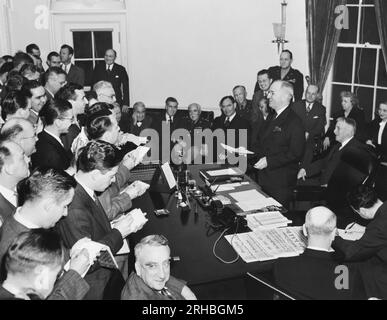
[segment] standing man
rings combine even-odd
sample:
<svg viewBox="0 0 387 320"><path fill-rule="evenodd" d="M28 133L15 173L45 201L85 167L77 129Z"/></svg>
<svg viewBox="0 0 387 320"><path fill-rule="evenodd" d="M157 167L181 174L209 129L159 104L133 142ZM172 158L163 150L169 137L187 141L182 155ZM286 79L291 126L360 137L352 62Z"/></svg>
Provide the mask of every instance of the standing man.
<svg viewBox="0 0 387 320"><path fill-rule="evenodd" d="M43 124L39 116L39 113L47 101L46 93L44 88L39 81L30 81L24 84L22 89L31 101L31 105L30 116L28 120L33 124L36 129L36 132L39 133L43 130Z"/></svg>
<svg viewBox="0 0 387 320"><path fill-rule="evenodd" d="M302 121L306 132L306 148L303 163L304 167L310 164L313 160L313 156L323 148L323 141L325 134L325 127L327 123L326 118L326 108L321 103L317 101L319 93L319 88L315 85L308 85L305 96L306 99L295 103L292 106L293 111L297 114Z"/></svg>
<svg viewBox="0 0 387 320"><path fill-rule="evenodd" d="M51 52L47 57L47 61L46 63L49 68L54 67L60 67L61 65L61 60L60 55L56 52Z"/></svg>
<svg viewBox="0 0 387 320"><path fill-rule="evenodd" d="M304 153L305 139L305 131L303 128L302 122L290 107L294 93L292 85L285 81L275 81L271 86L268 97L270 105L275 111L273 119L266 124L260 131L258 145L256 152L260 160L254 166L259 172L258 176L259 182L264 191L281 203L286 208L291 200L292 191L296 185L297 181L297 174L299 162L301 161Z"/></svg>
<svg viewBox="0 0 387 320"><path fill-rule="evenodd" d="M45 78L45 88L46 94L48 101L50 101L54 99L55 95L67 82L67 75L65 71L58 67L50 67L52 68L48 69L44 76Z"/></svg>
<svg viewBox="0 0 387 320"><path fill-rule="evenodd" d="M72 63L72 59L74 55L74 50L71 46L67 45L64 45L61 47L60 54L62 64L62 68L67 74L67 79L69 83L74 83L83 86L85 85L85 74L84 70L77 66Z"/></svg>
<svg viewBox="0 0 387 320"><path fill-rule="evenodd" d="M129 79L128 74L125 68L115 62L117 58L117 52L112 49L108 49L105 54L105 64L98 64L95 68L93 74L93 85L102 80L110 82L113 86L116 95L116 99L119 104L126 109L129 108L130 103L129 96Z"/></svg>
<svg viewBox="0 0 387 320"><path fill-rule="evenodd" d="M288 50L283 50L280 57L280 66L271 67L268 71L273 81L280 80L286 81L292 84L294 88L294 101L298 101L302 100L302 98L304 91L304 78L303 74L299 71L292 68L293 56L292 52Z"/></svg>

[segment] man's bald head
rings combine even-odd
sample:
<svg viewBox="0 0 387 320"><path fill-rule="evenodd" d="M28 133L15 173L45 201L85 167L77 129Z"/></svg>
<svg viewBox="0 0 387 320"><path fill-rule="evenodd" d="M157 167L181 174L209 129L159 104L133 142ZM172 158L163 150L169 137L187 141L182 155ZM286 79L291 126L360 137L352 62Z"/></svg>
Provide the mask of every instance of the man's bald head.
<svg viewBox="0 0 387 320"><path fill-rule="evenodd" d="M336 216L332 211L325 207L317 207L312 209L307 213L305 223L306 230L309 237L318 236L325 236L329 237L336 229L336 224L337 220Z"/></svg>
<svg viewBox="0 0 387 320"><path fill-rule="evenodd" d="M25 119L19 118L13 118L6 122L2 128L0 138L2 140L7 140L12 141L18 144L23 149L25 153L29 158L36 150L35 147L37 140L35 128L31 122Z"/></svg>

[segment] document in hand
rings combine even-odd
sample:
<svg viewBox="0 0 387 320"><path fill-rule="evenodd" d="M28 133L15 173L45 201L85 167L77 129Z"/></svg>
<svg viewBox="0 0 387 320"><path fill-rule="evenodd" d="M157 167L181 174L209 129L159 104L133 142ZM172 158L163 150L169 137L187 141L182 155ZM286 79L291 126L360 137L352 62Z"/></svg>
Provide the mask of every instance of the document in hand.
<svg viewBox="0 0 387 320"><path fill-rule="evenodd" d="M226 236L226 240L231 244L234 249L246 263L273 260L283 257L287 257L298 256L305 251L307 240L302 231L302 227L289 227L287 228L283 228L268 230L258 231L234 235Z"/></svg>
<svg viewBox="0 0 387 320"><path fill-rule="evenodd" d="M87 241L80 241L75 244L71 250L72 252L81 251L85 249L88 251L90 267L94 264L95 260L99 262L101 266L108 268L114 269L118 267L117 263L109 247L100 243L90 240ZM64 268L65 271L68 271L70 267L70 261L68 261ZM81 276L83 277L86 275L89 269Z"/></svg>

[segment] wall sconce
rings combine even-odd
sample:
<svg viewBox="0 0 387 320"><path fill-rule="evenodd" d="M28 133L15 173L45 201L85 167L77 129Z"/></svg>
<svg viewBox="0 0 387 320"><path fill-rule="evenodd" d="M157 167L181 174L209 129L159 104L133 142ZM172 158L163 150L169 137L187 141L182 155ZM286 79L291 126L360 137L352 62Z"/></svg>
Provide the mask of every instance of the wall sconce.
<svg viewBox="0 0 387 320"><path fill-rule="evenodd" d="M284 38L286 38L286 12L287 6L288 4L286 0L282 0L284 1L281 4L282 9L281 12L281 23L273 23L274 38L275 36L276 40L271 41L274 43L277 43L278 53L280 53L280 47L281 49L281 46L283 51L285 47L285 43L286 43L290 42Z"/></svg>

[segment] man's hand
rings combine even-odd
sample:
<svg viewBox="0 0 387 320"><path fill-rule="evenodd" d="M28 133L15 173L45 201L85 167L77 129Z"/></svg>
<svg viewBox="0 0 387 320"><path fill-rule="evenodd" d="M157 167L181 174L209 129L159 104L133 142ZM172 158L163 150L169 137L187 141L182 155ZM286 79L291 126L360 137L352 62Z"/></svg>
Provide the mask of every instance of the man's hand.
<svg viewBox="0 0 387 320"><path fill-rule="evenodd" d="M265 157L263 158L261 158L254 166L255 169L259 170L263 170L267 168L268 167L267 158Z"/></svg>
<svg viewBox="0 0 387 320"><path fill-rule="evenodd" d="M365 143L368 145L374 147L372 148L376 148L376 146L371 142L373 141L369 140Z"/></svg>
<svg viewBox="0 0 387 320"><path fill-rule="evenodd" d="M193 292L186 286L184 286L182 290L181 294L184 298L185 300L189 300L194 301L192 300L197 300L197 298Z"/></svg>
<svg viewBox="0 0 387 320"><path fill-rule="evenodd" d="M305 134L306 141L307 141L309 137L309 133L307 131Z"/></svg>
<svg viewBox="0 0 387 320"><path fill-rule="evenodd" d="M136 181L133 183L124 190L124 192L128 194L131 199L133 200L141 196L146 193L146 191L151 187L147 184L143 183L139 181Z"/></svg>
<svg viewBox="0 0 387 320"><path fill-rule="evenodd" d="M135 219L134 218L130 212L129 214L122 216L114 221L112 223L112 228L117 229L121 234L123 239L130 235L130 234L135 233L143 228L144 225L146 224L147 220L140 224L136 223Z"/></svg>
<svg viewBox="0 0 387 320"><path fill-rule="evenodd" d="M298 174L297 179L300 180L302 179L304 181L306 180L307 174L305 169L300 169L300 170Z"/></svg>
<svg viewBox="0 0 387 320"><path fill-rule="evenodd" d="M123 105L122 108L122 112L125 113L129 113L130 111L130 106L126 105Z"/></svg>
<svg viewBox="0 0 387 320"><path fill-rule="evenodd" d="M327 136L324 140L323 145L324 151L326 151L330 146L330 140Z"/></svg>
<svg viewBox="0 0 387 320"><path fill-rule="evenodd" d="M87 249L84 249L78 252L79 253L74 254L70 261L70 268L68 269L76 271L78 274L82 276L88 269L90 265L90 258Z"/></svg>

